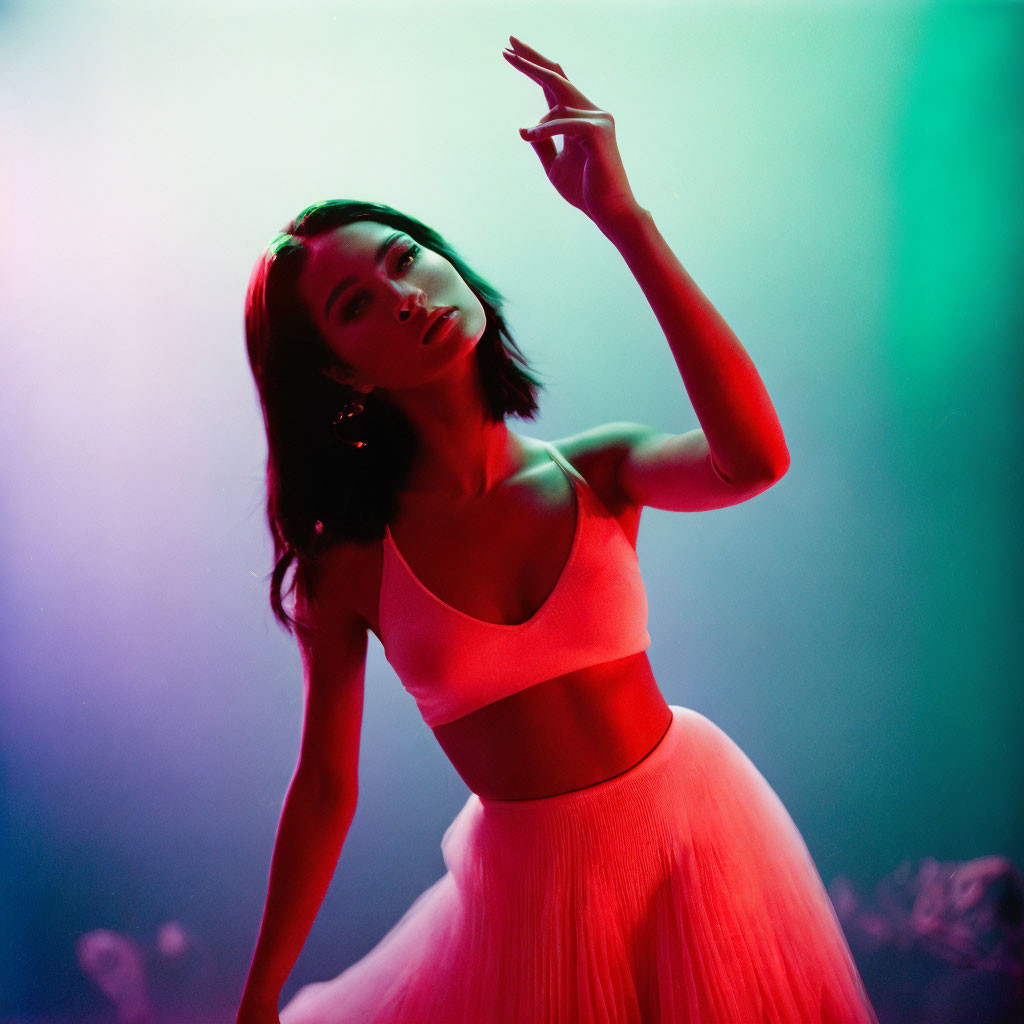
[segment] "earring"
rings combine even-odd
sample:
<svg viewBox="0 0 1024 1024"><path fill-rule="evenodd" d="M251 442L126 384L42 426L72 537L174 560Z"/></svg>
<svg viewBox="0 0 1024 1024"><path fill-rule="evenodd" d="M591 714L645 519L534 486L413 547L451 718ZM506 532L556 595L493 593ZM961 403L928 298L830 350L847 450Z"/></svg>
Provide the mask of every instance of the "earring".
<svg viewBox="0 0 1024 1024"><path fill-rule="evenodd" d="M342 429L345 425L345 421L360 415L364 410L364 404L357 397L344 402L336 414L332 422L332 428L337 439L356 448L363 448L369 443L362 439L352 439L342 436Z"/></svg>

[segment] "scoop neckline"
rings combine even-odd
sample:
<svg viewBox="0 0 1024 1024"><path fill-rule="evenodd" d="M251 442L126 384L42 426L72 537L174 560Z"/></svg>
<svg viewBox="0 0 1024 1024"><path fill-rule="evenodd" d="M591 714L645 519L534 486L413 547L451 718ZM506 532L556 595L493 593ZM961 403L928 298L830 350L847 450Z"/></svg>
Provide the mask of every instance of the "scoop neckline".
<svg viewBox="0 0 1024 1024"><path fill-rule="evenodd" d="M534 624L551 605L562 586L576 557L582 530L583 514L581 493L576 479L553 450L553 445L547 442L542 443L549 457L561 470L569 481L574 496L575 510L575 522L572 542L568 556L555 583L545 599L529 618L519 623L502 623L485 620L469 614L443 600L423 584L404 557L395 542L388 523L384 528L392 550L414 583L430 598L442 607L460 617L482 626L500 629L521 629Z"/></svg>

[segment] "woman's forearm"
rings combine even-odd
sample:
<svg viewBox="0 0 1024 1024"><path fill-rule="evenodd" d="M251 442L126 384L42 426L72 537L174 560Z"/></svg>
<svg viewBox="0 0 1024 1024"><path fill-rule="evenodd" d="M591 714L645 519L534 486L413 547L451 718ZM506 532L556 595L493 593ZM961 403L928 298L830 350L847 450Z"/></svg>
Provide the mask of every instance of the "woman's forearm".
<svg viewBox="0 0 1024 1024"><path fill-rule="evenodd" d="M298 768L293 776L283 806L271 861L267 896L258 938L246 982L243 1000L276 1003L302 948L331 881L355 811L357 799L354 788L331 784L323 776Z"/></svg>
<svg viewBox="0 0 1024 1024"><path fill-rule="evenodd" d="M733 481L755 480L782 475L789 465L789 453L776 412L753 361L728 324L683 267L656 226L649 211L638 206L600 227L620 252L640 286L664 332L717 466Z"/></svg>

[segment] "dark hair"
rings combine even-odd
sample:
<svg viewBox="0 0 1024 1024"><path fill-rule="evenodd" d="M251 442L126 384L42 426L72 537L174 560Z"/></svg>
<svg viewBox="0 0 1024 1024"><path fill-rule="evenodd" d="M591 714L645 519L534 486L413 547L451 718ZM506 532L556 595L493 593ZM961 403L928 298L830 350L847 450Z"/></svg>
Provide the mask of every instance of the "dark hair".
<svg viewBox="0 0 1024 1024"><path fill-rule="evenodd" d="M298 276L308 257L307 239L357 221L371 221L395 227L450 261L485 308L487 325L474 353L490 418L496 423L509 414L532 420L538 411L537 391L545 387L531 369L500 314L504 296L466 264L450 244L425 224L387 205L355 200L328 200L309 206L279 232L257 259L248 283L244 318L248 358L256 384L267 437L266 512L275 552L269 599L276 618L289 634L298 624L283 608L283 599L298 583L308 591L317 558L334 543L383 539L385 525L397 511L397 493L408 478L419 445L412 423L379 387L364 396L326 377L322 371L334 365L353 372L329 347L309 315L297 290ZM331 424L342 403L357 396L365 409L358 417L359 435L368 441L366 448L356 448L339 440ZM284 590L284 578L293 560L298 560L290 586Z"/></svg>

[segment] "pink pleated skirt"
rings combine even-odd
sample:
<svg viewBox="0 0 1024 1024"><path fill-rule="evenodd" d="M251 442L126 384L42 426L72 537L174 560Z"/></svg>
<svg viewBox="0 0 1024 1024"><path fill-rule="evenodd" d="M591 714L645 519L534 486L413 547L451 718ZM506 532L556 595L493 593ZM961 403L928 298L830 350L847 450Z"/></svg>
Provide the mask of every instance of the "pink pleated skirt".
<svg viewBox="0 0 1024 1024"><path fill-rule="evenodd" d="M648 757L620 776L571 793L522 801L489 800L472 793L440 843L447 872L420 895L372 950L333 979L303 986L279 1014L282 1024L792 1024L878 1024L826 890L802 837L776 793L745 754L718 726L694 710L672 705L673 722Z"/></svg>

